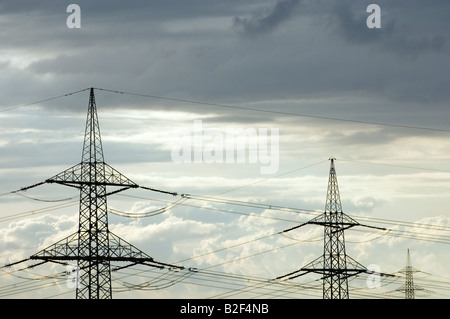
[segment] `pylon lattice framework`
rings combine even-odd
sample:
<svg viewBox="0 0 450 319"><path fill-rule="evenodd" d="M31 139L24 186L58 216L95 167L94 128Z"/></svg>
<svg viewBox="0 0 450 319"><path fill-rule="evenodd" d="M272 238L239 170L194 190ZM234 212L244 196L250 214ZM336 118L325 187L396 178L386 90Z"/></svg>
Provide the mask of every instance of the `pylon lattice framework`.
<svg viewBox="0 0 450 319"><path fill-rule="evenodd" d="M78 269L76 299L112 299L111 274L111 262L130 262L130 266L137 263L159 268L169 267L178 268L184 268L179 266L158 262L148 255L109 231L108 225L107 196L132 188L141 187L104 162L103 150L93 88L91 88L81 162L45 181L47 183L55 183L77 188L80 192L79 216L78 231L71 235L33 255L29 258L47 261L62 261L73 260L77 262ZM107 192L107 187L116 187L115 191Z"/></svg>
<svg viewBox="0 0 450 319"><path fill-rule="evenodd" d="M343 213L342 208L335 167L334 163L335 159L331 158L330 170L328 184L325 210L322 214L303 224L284 230L286 232L296 229L305 225L312 224L324 226L324 246L323 255L300 269L277 278L278 279L293 279L308 273L317 273L322 275L323 291L323 299L349 299L348 278L364 272L369 273L374 273L365 267L346 254L344 231L355 226L361 226L385 230L384 228L375 227L361 224L347 215Z"/></svg>
<svg viewBox="0 0 450 319"><path fill-rule="evenodd" d="M402 286L392 291L387 292L390 293L397 293L399 292L404 293L405 299L415 299L416 295L416 291L428 293L433 293L433 291L425 289L418 285L414 284L414 273L421 272L421 271L413 267L411 261L409 248L407 251L407 258L406 267L397 272L405 274L405 282Z"/></svg>

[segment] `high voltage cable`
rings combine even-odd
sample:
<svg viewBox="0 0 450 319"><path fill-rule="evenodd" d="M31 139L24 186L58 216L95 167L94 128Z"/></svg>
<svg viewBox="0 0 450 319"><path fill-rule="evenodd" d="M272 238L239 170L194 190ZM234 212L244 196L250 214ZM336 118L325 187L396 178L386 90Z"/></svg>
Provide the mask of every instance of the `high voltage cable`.
<svg viewBox="0 0 450 319"><path fill-rule="evenodd" d="M422 236L417 238L415 237L406 236L401 232L406 233L405 231L397 231L396 237L410 238L437 242L443 242L441 241L435 240L438 239L443 236L438 236L434 235L417 233L411 232L406 232L413 235L414 236L418 236L416 235ZM232 246L233 247L226 247L219 250L220 251L228 249L253 242L265 238L275 235L276 233L274 234L270 234L270 235L255 239L242 243L237 244ZM250 215L248 216L258 217L258 215ZM412 227L415 227L417 225L412 224ZM193 258L197 258L201 256L195 256L197 257L193 257ZM210 252L206 254L214 253L215 252ZM242 258L249 258L249 256L245 257ZM234 260L230 261L228 262L233 262ZM247 205L246 201L244 204ZM428 237L430 236L435 236L433 237ZM241 204L243 203L238 203Z"/></svg>
<svg viewBox="0 0 450 319"><path fill-rule="evenodd" d="M245 207L265 209L276 211L281 211L291 213L314 214L320 214L322 211L268 204L234 200L207 196L191 195L183 194L184 199L173 202L159 200L138 196L120 194L120 196L168 203L167 206L145 213L129 213L110 208L113 213L120 216L135 218L146 217L165 212L179 205L183 206L192 207L209 210L244 215L253 217L277 220L298 223L296 220L251 214L209 207L205 207L184 203L184 200L191 199L216 203L234 205ZM387 225L395 225L408 227L429 229L433 230L450 231L450 226L428 224L416 222L411 222L396 220L362 216L358 216L358 219L363 219L375 223L379 223ZM73 201L68 203L56 205L34 210L9 215L0 217L0 222L12 219L30 216L62 208L70 207L79 201Z"/></svg>
<svg viewBox="0 0 450 319"><path fill-rule="evenodd" d="M263 286L254 286L256 287L240 284L235 280L246 281L250 280L255 283L254 279L250 277L238 275L231 275L227 273L213 272L206 272L202 274L207 277L197 278L193 281L182 283L216 288L230 291L227 293L222 293L222 296L228 297L242 293L246 293L262 295L268 298L274 298L285 297L285 294L294 294L298 295L305 294L301 289L309 289L305 284L295 284L278 288L278 285L267 288ZM32 286L24 287L6 295L12 295L21 293L55 286L57 284L63 284L61 280L58 282L53 281L52 283ZM384 298L388 298L388 296L376 294L372 292L368 293L360 292L360 290L366 288L353 288L356 289L352 295L355 297ZM117 292L122 292L132 290L146 290L138 288L138 285L131 285L125 288L112 288ZM431 287L437 289L446 290L448 287L436 286ZM147 277L152 278L153 281L161 276L158 272L158 277L150 277L147 275L140 277ZM233 279L233 282L224 281L219 278L227 279L225 278ZM126 277L137 275L134 273L127 273ZM263 279L260 281L261 285L268 282ZM286 289L295 289L295 291L289 291ZM150 271L150 272L157 273L156 270ZM277 292L284 291L281 295ZM198 281L203 281L206 283L201 283ZM177 276L186 276L180 274ZM180 281L179 278L174 280ZM148 274L149 272L143 271ZM123 280L124 276L120 279ZM259 285L257 283L253 285ZM315 287L309 287L310 289ZM207 284L209 282L212 284Z"/></svg>
<svg viewBox="0 0 450 319"><path fill-rule="evenodd" d="M231 276L233 275L227 274L225 275L227 276ZM253 292L251 291L244 291L247 292ZM176 280L177 282L182 280ZM229 262L231 262L235 261L233 260L231 261ZM247 290L251 288L246 288ZM206 271L204 270L199 270L202 271ZM267 294L267 293L268 292L264 293ZM222 287L217 287L220 288ZM130 288L129 286L128 288ZM22 290L21 292L23 292ZM18 293L20 293L19 291Z"/></svg>
<svg viewBox="0 0 450 319"><path fill-rule="evenodd" d="M211 275L211 279L200 277L196 278L194 282L182 282L185 284L192 284L200 286L205 286L224 290L228 290L228 292L224 292L219 295L210 296L209 298L228 297L242 293L249 293L261 295L265 297L282 297L282 295L278 294L278 291L285 290L290 287L296 289L295 294L302 294L302 292L297 289L302 289L315 288L312 286L307 287L307 284L294 284L298 286L287 286L280 289L276 288L281 283L277 282L272 282L265 280L256 282L248 278L240 276L239 280L251 281L249 282L253 283L253 286L244 285L234 281L230 282L224 281L220 278L224 279L230 276L230 274L213 272ZM371 291L369 292L362 292L361 290L369 289L365 287L353 288L354 293L351 294L356 297L360 297L395 298ZM142 271L142 273L146 273L146 275L142 275L143 278L147 277L152 279L153 281L161 277L157 277L149 276L148 272ZM277 284L268 288L262 292L255 292L259 289L263 289L268 284L273 283ZM388 286L401 278L396 276L394 280L384 284L380 287ZM118 280L122 280L127 277L133 276L137 273L127 273ZM447 287L441 285L436 287L431 287L440 290L447 290ZM134 289L132 284L126 289L119 290L122 292ZM204 281L214 283L214 285L200 283L197 281ZM139 288L139 285L135 285L135 288L139 290L146 290ZM231 275L234 279L236 275ZM360 276L356 279L362 279ZM286 292L289 294L294 292Z"/></svg>
<svg viewBox="0 0 450 319"><path fill-rule="evenodd" d="M39 289L55 286L57 284L61 284L64 282L60 279L65 279L61 277L57 283L55 279L52 283L47 284L43 283L29 282L31 283L23 282L15 286L13 291L9 290L8 289L8 293L4 292L1 296L8 296L36 290ZM223 277L226 278L233 278L228 274L222 273L210 273L206 275L211 277L215 279L207 279L208 281L215 282L221 282L219 278ZM37 280L53 279L54 278L37 278ZM132 290L133 286L129 286L126 290ZM175 279L175 281L182 281L179 279ZM244 280L249 280L249 278L245 278ZM11 287L3 287L6 289ZM194 281L193 284L197 284ZM139 287L134 287L135 289ZM217 286L218 288L222 287ZM181 275L184 276L186 275Z"/></svg>
<svg viewBox="0 0 450 319"><path fill-rule="evenodd" d="M130 92L118 90L114 90L102 88L93 88L96 90L118 94L136 96L162 100L208 106L248 111L255 112L302 117L315 119L336 121L372 125L421 130L444 132L449 133L450 129L442 129L436 128L407 125L370 121L357 120L306 114L269 110L259 109L247 107L200 101L186 99L165 97L156 95ZM84 89L40 100L16 106L0 109L0 112L4 112L23 107L30 106L53 100L90 90L90 88L86 88Z"/></svg>
<svg viewBox="0 0 450 319"><path fill-rule="evenodd" d="M183 280L183 284L191 284L216 288L233 291L240 289L247 288L249 283L255 284L265 284L270 283L270 287L266 288L265 293L266 297L270 291L278 291L279 289L273 287L280 287L294 289L310 288L306 285L293 283L286 283L272 280L265 278L245 275L233 274L215 271L205 270L198 270L186 279L188 280ZM144 274L139 277L152 279L146 282L153 282L160 278L159 273L157 273L158 277L151 276L150 273L155 273L155 270L148 271L142 270L137 273L140 274ZM130 284L125 286L130 290L136 289L137 290L146 290L146 286L142 284ZM129 272L117 280L123 281L123 279L127 277L136 276L137 274ZM180 278L186 276L180 272L176 272L173 276L180 277L172 280L179 280ZM210 282L211 284L205 284Z"/></svg>
<svg viewBox="0 0 450 319"><path fill-rule="evenodd" d="M252 256L247 256L245 257L244 257L236 259L226 262L225 263L233 262L237 260L243 259L244 258L248 258ZM272 251L276 249L278 249L281 247L274 247L276 248L270 250L268 251ZM207 269L201 269L203 270L199 270L201 271L205 271ZM261 253L258 253L254 255L260 254ZM222 264L224 264L223 262ZM209 266L208 268L210 268Z"/></svg>
<svg viewBox="0 0 450 319"><path fill-rule="evenodd" d="M291 213L316 214L320 214L322 211L302 209L291 207L286 207L268 204L246 202L212 197L204 197L192 195L194 199L199 200L208 201L216 203L235 205L247 207L266 209ZM445 226L428 224L416 222L411 222L387 219L359 216L354 218L356 218L385 225L393 225L416 228L444 231L450 231L450 226ZM264 216L220 209L215 208L198 206L185 203L181 203L178 205L183 206L194 207L205 210L217 211L234 214L245 215L250 217L271 219L296 223L300 221L290 219L273 217L269 216ZM153 201L161 201L148 198L122 194L121 196L136 198ZM402 232L402 230L394 230L396 232ZM435 234L431 234L429 235L439 236ZM416 234L420 234L417 231Z"/></svg>
<svg viewBox="0 0 450 319"><path fill-rule="evenodd" d="M313 210L307 210L309 209L291 207L274 205L270 204L256 203L219 198L209 196L205 197L194 195L187 195L188 198L192 196L193 199L204 201L248 207L266 209L277 211L281 211L291 213L314 214L318 214L323 213L323 211ZM411 222L396 220L379 218L360 216L354 218L363 219L372 222L393 225L400 225L408 227L413 227L431 229L435 230L450 231L450 226L436 225L422 223L416 222ZM265 218L268 216L261 216L252 214L248 216L250 216ZM286 221L298 222L299 221L288 220L282 219ZM187 204L180 204L183 205L189 205ZM207 207L204 209L208 209Z"/></svg>
<svg viewBox="0 0 450 319"><path fill-rule="evenodd" d="M34 268L42 264L46 263L46 261L42 262L36 263L20 269L8 272L7 274L15 276L25 280L19 283L16 283L0 287L0 297L4 297L12 295L32 291L44 287L44 288L54 286L54 283L62 278L60 274L64 275L64 273L56 274L52 276L41 276L37 278L32 279L28 278L24 278L13 274L16 272L22 271ZM10 267L17 264L28 261L30 259L26 259L18 262L12 263L8 265L1 267L2 268ZM52 284L40 283L46 280L53 280Z"/></svg>
<svg viewBox="0 0 450 319"><path fill-rule="evenodd" d="M148 200L166 202L170 204L165 207L144 214L134 213L136 214L127 213L112 209L113 213L123 216L131 217L133 218L144 217L165 212L170 209L179 205L213 211L243 215L251 217L269 219L297 223L297 220L245 213L241 212L215 208L198 206L181 202L181 200L175 202L171 202L152 199L149 198L122 194L121 196L123 196ZM320 211L307 210L303 209L266 204L231 200L226 199L209 197L205 198L199 197L193 197L198 200L210 201L216 203L236 205L247 207L266 209L291 213L303 213L307 214L316 213L320 213ZM436 225L413 222L408 222L396 220L384 219L361 216L357 217L373 223L379 223L385 225L392 225L433 230L444 231L449 231L450 227L448 226ZM50 211L69 207L74 205L77 201L72 201L72 202L29 211L0 217L0 222L18 218L27 217L44 213ZM396 232L407 232L400 230L392 230ZM426 235L439 236L435 234L424 234ZM422 233L416 233L415 234L425 235ZM397 237L402 235L397 233Z"/></svg>
<svg viewBox="0 0 450 319"><path fill-rule="evenodd" d="M164 207L157 209L144 213L129 213L125 212L115 209L109 208L108 211L109 212L115 215L123 217L132 218L140 218L151 217L164 213L173 208L177 206L183 204L181 203L187 199L183 198L180 198L179 200L175 201Z"/></svg>
<svg viewBox="0 0 450 319"><path fill-rule="evenodd" d="M339 160L339 161L363 164L367 164L372 165L390 167L401 168L418 170L439 172L450 173L450 170L441 169L427 168L414 166L406 165L401 165L391 164L372 162L354 160L340 159Z"/></svg>
<svg viewBox="0 0 450 319"><path fill-rule="evenodd" d="M260 252L247 256L237 258L217 264L208 266L208 267L200 269L195 268L194 274L195 273L199 273L201 274L205 272L210 272L210 270L208 269L215 267L224 265L224 264L236 262L236 261L252 257L277 250L285 247L295 245L301 243L299 242L295 242L297 243L293 243L279 247L275 247L271 249ZM235 276L237 275L228 274L225 273L225 275L220 275L230 277ZM183 260L183 262L189 260L193 259L194 258L191 258ZM303 242L307 241L311 241L313 239L308 239L303 241ZM251 241L251 242L262 239L260 238L256 239ZM264 279L264 282L266 282L270 279ZM270 235L268 236L264 236L267 237L272 236ZM142 272L146 272L148 271L144 271ZM249 280L248 278L245 280Z"/></svg>
<svg viewBox="0 0 450 319"><path fill-rule="evenodd" d="M115 90L100 88L94 88L94 89L108 92L126 95L130 95L150 98L170 101L194 104L217 107L241 110L256 112L285 115L327 120L346 122L375 125L392 127L423 130L445 132L450 132L450 129L442 129L426 127L422 127L409 125L394 124L378 122L347 119L314 115L303 114L297 113L258 109L246 107L238 106L227 105L223 104L199 101L177 98L173 98L154 95L137 93Z"/></svg>
<svg viewBox="0 0 450 319"><path fill-rule="evenodd" d="M207 297L210 298L227 298L244 293L254 295L253 298L260 296L267 298L284 298L288 295L311 295L312 291L321 292L321 284L317 284L312 286L307 283L303 284L288 282L284 282L269 280L264 278L255 280L253 277L238 275L231 275L227 273L215 272L201 272L198 274L194 274L194 277L189 277L188 281L183 281L183 284L202 286L210 288L216 288L227 291L222 293ZM366 297L388 298L388 296L372 293L356 292L353 296ZM146 290L141 288L140 284L133 285L128 285L126 289L115 288L121 292L135 289L140 290ZM150 276L148 272L144 271L138 273L146 273L140 277L152 278L148 282L158 279L159 277ZM117 280L122 281L125 277L136 276L136 273L127 273L122 277ZM309 294L304 292L309 290ZM232 279L231 283L228 279ZM311 282L316 282L316 279Z"/></svg>
<svg viewBox="0 0 450 319"><path fill-rule="evenodd" d="M214 271L199 270L192 273L195 275L201 274L199 275L204 276L199 279L201 280L218 284L235 285L236 279L244 282L253 281L265 282L268 280L264 278L259 278L240 275L237 275ZM56 284L55 280L50 284L42 284L33 282L29 283L25 282L16 285L14 291L9 290L7 293L0 294L0 296L7 296L49 287ZM122 291L131 290L146 290L146 286L141 284L139 285L129 285ZM179 277L172 280L178 282L184 281L184 279L190 277L180 271L176 271L174 274ZM43 277L37 278L34 280L59 279L58 284L64 283L60 280L65 278L62 276L56 275L52 277ZM293 287L297 288L303 286L298 284L289 284L281 283L285 287ZM150 270L146 269L143 273L156 273L156 270ZM153 282L162 276L159 272L157 278L152 277L152 282ZM2 288L8 290L9 286L0 287L0 292ZM150 288L150 290L158 289L158 286L153 288ZM224 288L223 286L215 286L218 288ZM198 284L194 281L189 284ZM266 292L271 290L273 288L268 288ZM224 281L225 280L232 280L232 282ZM224 289L231 289L226 287ZM147 275L143 277L149 277ZM132 275L137 275L133 273ZM170 282L168 284L170 287ZM275 283L279 285L280 283Z"/></svg>
<svg viewBox="0 0 450 319"><path fill-rule="evenodd" d="M35 105L45 102L57 99L64 97L66 97L89 90L91 88L87 88L80 90L64 94L57 96L44 99L28 103L11 107L0 109L0 112L4 112L19 108Z"/></svg>
<svg viewBox="0 0 450 319"><path fill-rule="evenodd" d="M0 217L0 222L8 221L14 219L33 216L60 209L69 207L74 206L74 204L78 203L78 201L72 201L72 202L61 204L51 206L33 210L28 211L20 213L17 213Z"/></svg>
<svg viewBox="0 0 450 319"><path fill-rule="evenodd" d="M279 247L275 247L271 249L260 252L250 255L233 259L231 260L225 261L218 264L212 265L208 267L198 270L195 271L197 272L201 272L209 269L214 267L221 266L228 263L232 263L243 259L249 258L266 253L281 249L290 246L298 244L302 242L309 242L315 240L317 240L314 238L310 239L300 240L297 242L289 244ZM207 254L202 254L204 255L195 256L195 257L183 260L184 261L185 261L196 258L206 255ZM315 237L319 240L320 241L322 236ZM256 239L249 242L252 242L260 239L262 238L258 238ZM234 248L238 245L233 245ZM225 248L229 250L230 247ZM216 252L219 251L218 249Z"/></svg>
<svg viewBox="0 0 450 319"><path fill-rule="evenodd" d="M30 196L28 196L19 192L13 192L16 194L25 198L30 199L35 201L46 202L52 203L53 202L62 202L70 200L76 198L77 196L61 199L52 200L44 199L35 198Z"/></svg>
<svg viewBox="0 0 450 319"><path fill-rule="evenodd" d="M201 272L213 267L219 266L228 263L233 262L258 255L276 250L285 247L293 245L298 243L292 243L294 244L289 244L281 247L277 247L273 248L272 249L257 253L247 256L235 259L221 263L207 267L197 271L197 272ZM246 286L247 287L243 287L246 289L245 292L249 292L253 290L250 286L250 288ZM314 240L312 239L307 239L300 242L310 241ZM270 284L270 281L266 281L265 280L264 285L269 284ZM221 295L215 295L217 296L213 296L213 298L220 297L224 297ZM255 287L255 289L258 289L262 287L260 287ZM233 295L236 294L235 290L233 294ZM263 294L267 295L267 292ZM319 236L320 240L321 236Z"/></svg>

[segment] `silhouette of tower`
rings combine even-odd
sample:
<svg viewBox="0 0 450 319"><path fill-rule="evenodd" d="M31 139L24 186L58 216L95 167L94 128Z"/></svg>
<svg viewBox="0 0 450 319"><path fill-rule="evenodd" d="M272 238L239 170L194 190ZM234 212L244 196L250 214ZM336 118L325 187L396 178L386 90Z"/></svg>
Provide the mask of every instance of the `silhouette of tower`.
<svg viewBox="0 0 450 319"><path fill-rule="evenodd" d="M404 293L406 299L415 299L416 293L414 292L419 291L429 293L433 293L433 291L427 290L419 286L414 284L413 274L421 271L413 267L412 267L409 248L407 251L407 258L406 267L397 272L405 274L405 282L402 286L398 288L393 291L387 292L390 293L399 292Z"/></svg>
<svg viewBox="0 0 450 319"><path fill-rule="evenodd" d="M147 188L139 186L109 165L104 160L100 131L93 88L91 88L89 102L81 161L82 162L46 180L45 183L54 183L72 187L79 189L80 195L78 231L56 243L31 256L30 259L57 262L73 260L77 262L77 280L76 299L112 299L111 276L111 262L129 262L129 265L142 264L159 268L169 267L182 268L178 266L158 262L146 254L108 230L107 196L132 188ZM40 183L22 190L44 184ZM108 188L115 188L109 192ZM170 192L160 191L164 193Z"/></svg>
<svg viewBox="0 0 450 319"><path fill-rule="evenodd" d="M347 255L346 253L344 231L355 226L361 226L385 230L384 228L362 225L354 219L343 213L334 162L336 158L330 158L331 163L330 168L326 201L325 210L322 214L303 224L282 231L287 232L303 226L312 224L324 226L324 246L323 255L300 269L285 275L279 277L276 279L292 279L310 273L317 273L322 275L323 289L323 299L349 299L348 282L348 278L364 272L373 273L365 267Z"/></svg>

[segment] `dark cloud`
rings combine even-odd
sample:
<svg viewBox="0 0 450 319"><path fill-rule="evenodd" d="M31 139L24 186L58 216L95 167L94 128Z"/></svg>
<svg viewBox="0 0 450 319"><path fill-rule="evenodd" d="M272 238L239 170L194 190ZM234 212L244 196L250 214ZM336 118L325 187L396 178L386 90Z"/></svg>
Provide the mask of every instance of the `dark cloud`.
<svg viewBox="0 0 450 319"><path fill-rule="evenodd" d="M432 11L435 12L434 18L441 21L445 27L431 29L423 24L430 18L430 8L423 8L419 9L417 6L418 2L415 2L416 10L411 10L411 4L414 8L414 2L408 2L400 1L395 3L382 1L378 2L381 9L381 29L370 29L366 27L366 20L370 13L366 13L366 8L370 2L357 2L341 1L332 6L334 10L329 13L329 27L337 31L339 35L349 43L353 44L368 45L390 51L405 55L412 55L430 51L441 51L448 48L449 34L444 31L450 24L445 16L441 14L438 10L446 11L450 8L449 4L442 2L434 7Z"/></svg>
<svg viewBox="0 0 450 319"><path fill-rule="evenodd" d="M278 0L274 7L266 11L266 12L254 15L249 18L235 17L234 22L234 26L238 28L243 34L248 35L255 35L268 33L276 29L279 25L293 16L296 9L300 2L300 0Z"/></svg>
<svg viewBox="0 0 450 319"><path fill-rule="evenodd" d="M365 27L367 1L251 1L204 1L174 1L80 1L82 12L82 29L70 31L65 25L65 2L56 7L49 4L47 9L34 2L5 2L4 9L16 18L5 15L6 21L0 37L4 58L1 62L2 73L0 83L9 94L1 94L0 102L6 106L23 103L91 86L217 103L241 105L269 100L309 99L352 96L364 97L372 102L360 106L361 111L370 109L376 100L407 104L415 110L424 111L424 106L440 109L450 98L446 85L449 80L447 48L448 40L446 12L449 2L437 1L422 7L420 0L408 2L379 1L382 11L382 30L372 30ZM160 108L170 110L191 110L204 112L205 106L136 98L115 96L102 105L125 107ZM85 110L86 102L75 100L45 103L45 107ZM277 103L266 107L302 113L302 108L290 108ZM241 37L237 30L249 35L260 35L252 38ZM25 66L16 65L23 57ZM283 32L272 33L284 25ZM235 113L219 110L227 115Z"/></svg>

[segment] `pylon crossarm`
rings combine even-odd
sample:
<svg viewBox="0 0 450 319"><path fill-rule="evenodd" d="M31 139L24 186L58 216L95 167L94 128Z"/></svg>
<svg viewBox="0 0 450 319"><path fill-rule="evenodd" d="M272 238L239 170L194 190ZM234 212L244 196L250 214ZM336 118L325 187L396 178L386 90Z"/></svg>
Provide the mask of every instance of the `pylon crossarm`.
<svg viewBox="0 0 450 319"><path fill-rule="evenodd" d="M324 276L319 279L324 280L322 279L327 279L333 276L338 276L341 280L350 278L366 271L358 269L323 269L319 270L315 269L303 269L308 272L306 273L312 272L316 273L321 274Z"/></svg>
<svg viewBox="0 0 450 319"><path fill-rule="evenodd" d="M412 273L421 272L421 271L411 266L408 266L396 272L403 274Z"/></svg>
<svg viewBox="0 0 450 319"><path fill-rule="evenodd" d="M131 263L129 263L125 265L120 266L116 266L110 271L117 271L134 266L139 264L143 265L157 268L162 269L169 268L169 270L176 269L180 270L184 270L186 268L185 267L154 261L150 263L149 263L145 261L134 261Z"/></svg>
<svg viewBox="0 0 450 319"><path fill-rule="evenodd" d="M79 256L78 249L78 233L74 233L54 244L50 246L31 256L30 259L49 260L53 258L56 260L74 260Z"/></svg>
<svg viewBox="0 0 450 319"><path fill-rule="evenodd" d="M52 180L50 179L45 182L50 183L55 183L67 186L71 186L77 188L81 188L81 186L103 186L118 187L122 187L125 185L118 183L105 182L97 181L64 181ZM123 190L131 188L138 188L138 186L127 186L122 189Z"/></svg>
<svg viewBox="0 0 450 319"><path fill-rule="evenodd" d="M47 182L41 182L39 183L38 183L28 186L20 188L19 190L11 191L11 193L16 193L24 191L28 191L27 190L44 184Z"/></svg>
<svg viewBox="0 0 450 319"><path fill-rule="evenodd" d="M120 192L127 190L131 188L135 188L136 187L131 187L127 186L129 187L124 187L117 190L106 193L105 196L107 196L119 193Z"/></svg>
<svg viewBox="0 0 450 319"><path fill-rule="evenodd" d="M310 268L314 270L318 269L323 268L323 258L322 256L317 258L305 266L295 271L282 276L276 278L276 279L280 279L285 278L289 280L292 279L302 276L312 271L308 271L304 269Z"/></svg>
<svg viewBox="0 0 450 319"><path fill-rule="evenodd" d="M150 263L143 261L145 262L139 262L137 263L145 265L162 269L169 268L170 270L175 269L181 270L185 269L185 267L171 264L167 263L157 262L159 261L153 261Z"/></svg>
<svg viewBox="0 0 450 319"><path fill-rule="evenodd" d="M46 183L53 184L53 183L62 185L75 188L79 190L81 189L81 186L76 184L76 183L65 182L59 181L47 180Z"/></svg>
<svg viewBox="0 0 450 319"><path fill-rule="evenodd" d="M315 225L328 226L326 227L336 228L336 231L342 231L350 228L354 226L358 226L361 224L346 223L342 223L338 224L331 222L322 222L311 221L304 223L281 231L281 233L285 233L297 229L306 225L310 225L310 224Z"/></svg>
<svg viewBox="0 0 450 319"><path fill-rule="evenodd" d="M346 230L358 225L360 224L346 223L340 223L338 224L334 222L309 222L305 224L311 224L325 226L333 229L335 230L330 233L333 233Z"/></svg>
<svg viewBox="0 0 450 319"><path fill-rule="evenodd" d="M367 271L367 268L355 260L351 257L347 255L346 256L346 263L349 268L358 269L363 271L363 272Z"/></svg>
<svg viewBox="0 0 450 319"><path fill-rule="evenodd" d="M341 279L344 279L366 272L366 270L358 269L336 269L326 268L320 269L303 267L303 268L282 276L275 278L278 280L283 279L287 280L291 280L305 275L311 273L315 273L323 275L320 279L324 279L328 278L332 276L339 275Z"/></svg>
<svg viewBox="0 0 450 319"><path fill-rule="evenodd" d="M306 223L300 224L296 226L286 229L280 232L281 233L285 233L299 228L309 224L308 222Z"/></svg>
<svg viewBox="0 0 450 319"><path fill-rule="evenodd" d="M361 224L357 222L353 223L354 222L345 222L337 224L332 222L318 221L314 219L304 223L300 224L296 226L281 231L281 233L285 233L299 228L309 224L325 226L333 228L336 228L337 231L340 231L348 229L352 227L357 226L375 229L387 231L386 230L391 230L382 227L378 227L369 225Z"/></svg>
<svg viewBox="0 0 450 319"><path fill-rule="evenodd" d="M152 191L157 192L168 194L175 196L179 195L178 194L177 192L166 191L153 188L142 186L138 186L139 188Z"/></svg>
<svg viewBox="0 0 450 319"><path fill-rule="evenodd" d="M291 231L310 224L324 226L334 228L338 231L342 231L346 229L350 228L354 226L364 226L349 216L341 212L337 213L323 212L323 213L307 222L301 224L282 231L283 233ZM339 214L339 216L342 220L338 223L335 221L329 218L331 214Z"/></svg>
<svg viewBox="0 0 450 319"><path fill-rule="evenodd" d="M82 165L81 163L75 165L52 177L46 180L47 183L70 182L79 182L82 180L82 176L81 171Z"/></svg>
<svg viewBox="0 0 450 319"><path fill-rule="evenodd" d="M21 268L16 270L16 271L20 271L28 269L31 269L38 266L43 264L47 262L48 261L42 261L37 263ZM19 261L4 265L5 266L0 267L0 269L5 268L9 268L15 265L25 262L29 260L31 260L31 258L26 259L22 260Z"/></svg>
<svg viewBox="0 0 450 319"><path fill-rule="evenodd" d="M367 228L370 228L380 230L386 231L387 230L390 232L391 229L387 229L388 228L374 226L362 224L359 224L359 226Z"/></svg>
<svg viewBox="0 0 450 319"><path fill-rule="evenodd" d="M288 280L299 277L307 273L299 273L303 271L304 270L300 269L295 271L294 271L290 273L280 276L274 279L279 280L284 280L282 279Z"/></svg>
<svg viewBox="0 0 450 319"><path fill-rule="evenodd" d="M184 267L157 261L131 244L127 242L113 233L109 232L109 255L112 261L125 261L142 264L158 268L166 268L164 267L184 269Z"/></svg>
<svg viewBox="0 0 450 319"><path fill-rule="evenodd" d="M146 263L150 262L155 264L154 267L160 268L164 268L164 266L173 266L172 265L156 262L151 258L122 257L106 256L69 256L71 255L63 256L56 256L46 255L44 256L34 255L29 258L32 259L38 259L48 261L63 261L67 260L80 261L80 260L85 261L99 261L122 262ZM149 265L151 264L146 264Z"/></svg>
<svg viewBox="0 0 450 319"><path fill-rule="evenodd" d="M393 290L384 292L386 294L403 293L413 290L415 292L421 292L429 294L431 294L435 293L434 291L426 289L422 287L417 285L408 286L405 284L401 284L403 285Z"/></svg>

